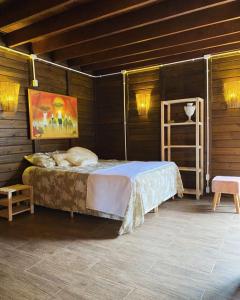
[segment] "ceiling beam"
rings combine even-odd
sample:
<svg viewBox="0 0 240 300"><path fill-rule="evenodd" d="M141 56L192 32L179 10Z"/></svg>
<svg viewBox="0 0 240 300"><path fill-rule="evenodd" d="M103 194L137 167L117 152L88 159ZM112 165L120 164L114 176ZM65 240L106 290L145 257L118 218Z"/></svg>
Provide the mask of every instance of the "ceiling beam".
<svg viewBox="0 0 240 300"><path fill-rule="evenodd" d="M132 64L144 61L150 61L153 59L162 58L174 55L177 55L194 51L200 50L204 50L215 47L220 47L238 43L240 43L240 32L233 34L217 37L207 40L193 42L177 46L170 48L161 49L152 51L151 54L147 53L139 54L132 56L124 58L119 58L115 60L107 61L85 66L86 67L80 68L84 71L92 71L128 64Z"/></svg>
<svg viewBox="0 0 240 300"><path fill-rule="evenodd" d="M217 46L213 47L203 50L195 50L187 53L172 55L168 57L154 59L147 61L140 62L131 64L125 64L121 66L104 69L94 72L95 75L100 75L113 73L118 72L122 70L130 70L145 67L149 67L158 65L171 63L184 61L185 60L193 60L193 62L195 58L199 58L202 57L207 54L213 54L222 53L236 50L237 52L240 48L240 41L239 43L222 46Z"/></svg>
<svg viewBox="0 0 240 300"><path fill-rule="evenodd" d="M46 0L37 1L27 0L23 1L15 0L15 1L5 5L5 6L1 7L0 14L0 27L1 31L4 31L6 27L7 27L21 21L25 21L30 19L37 15L46 13L46 12L57 8L65 5L69 3L73 2L73 0L50 0L52 1Z"/></svg>
<svg viewBox="0 0 240 300"><path fill-rule="evenodd" d="M85 25L132 10L138 8L148 5L152 3L157 2L157 0L123 0L119 1L105 0L95 1L89 4L80 5L60 14L38 22L34 24L8 34L5 37L6 44L10 47L14 47L34 40L41 37L45 37L61 32L66 31L75 27Z"/></svg>
<svg viewBox="0 0 240 300"><path fill-rule="evenodd" d="M105 38L102 38L77 45L64 48L53 52L53 58L57 61L63 61L69 59L86 55L120 47L153 39L163 36L169 35L186 31L191 29L195 29L229 20L240 18L239 12L240 10L240 1L234 1L236 2L229 3L222 6L209 8L207 11L200 11L187 15L176 17L176 18L161 22L134 29L121 33L116 34Z"/></svg>
<svg viewBox="0 0 240 300"><path fill-rule="evenodd" d="M68 61L68 65L71 67L82 66L96 63L106 61L110 61L118 58L129 57L134 55L144 53L148 53L151 57L151 52L157 50L174 47L188 43L205 40L220 36L228 35L234 33L240 32L240 22L237 18L237 20L230 21L222 23L220 27L219 24L216 24L176 34L170 36L166 36L152 40L123 47L108 50L91 55L83 56L78 58L74 58Z"/></svg>
<svg viewBox="0 0 240 300"><path fill-rule="evenodd" d="M85 26L84 29L80 28L75 29L68 32L61 33L57 35L34 42L33 41L32 48L34 53L39 54L48 52L69 46L87 41L121 32L135 28L140 27L158 22L204 9L215 6L219 6L232 1L233 0L198 0L184 1L168 0L170 1L157 3L148 7L122 15L116 17L109 20L102 21L97 24Z"/></svg>

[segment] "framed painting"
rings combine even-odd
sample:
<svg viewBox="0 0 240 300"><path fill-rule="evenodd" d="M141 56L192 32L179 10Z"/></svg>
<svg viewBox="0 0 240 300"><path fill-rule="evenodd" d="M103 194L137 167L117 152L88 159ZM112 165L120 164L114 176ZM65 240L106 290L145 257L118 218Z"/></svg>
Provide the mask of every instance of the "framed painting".
<svg viewBox="0 0 240 300"><path fill-rule="evenodd" d="M77 98L69 96L46 92L32 89L28 89L29 114L30 120L30 129L31 139L51 139L78 138L78 121L77 102Z"/></svg>

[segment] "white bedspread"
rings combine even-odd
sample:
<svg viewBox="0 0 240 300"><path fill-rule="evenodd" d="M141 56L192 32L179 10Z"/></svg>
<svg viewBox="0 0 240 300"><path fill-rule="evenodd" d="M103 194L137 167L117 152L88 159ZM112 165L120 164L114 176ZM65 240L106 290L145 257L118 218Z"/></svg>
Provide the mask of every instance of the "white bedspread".
<svg viewBox="0 0 240 300"><path fill-rule="evenodd" d="M135 178L139 175L162 167L170 162L142 162L136 161L105 169L98 170L90 174L88 178L87 185L87 196L86 207L93 210L100 211L105 213L117 215L124 218L131 197L132 189L132 183Z"/></svg>

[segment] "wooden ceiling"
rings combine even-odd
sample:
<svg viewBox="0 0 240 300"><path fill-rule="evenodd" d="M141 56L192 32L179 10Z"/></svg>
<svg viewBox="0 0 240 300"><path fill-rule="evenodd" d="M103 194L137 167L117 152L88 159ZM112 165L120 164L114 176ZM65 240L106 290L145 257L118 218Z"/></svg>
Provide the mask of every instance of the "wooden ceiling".
<svg viewBox="0 0 240 300"><path fill-rule="evenodd" d="M9 47L13 48L23 45L30 47L32 53L39 55L49 55L53 61L66 64L74 68L93 73L104 73L169 62L201 56L205 54L240 49L240 0L191 0L187 1L177 0L47 0L36 1L28 0L0 0L0 29L4 43Z"/></svg>

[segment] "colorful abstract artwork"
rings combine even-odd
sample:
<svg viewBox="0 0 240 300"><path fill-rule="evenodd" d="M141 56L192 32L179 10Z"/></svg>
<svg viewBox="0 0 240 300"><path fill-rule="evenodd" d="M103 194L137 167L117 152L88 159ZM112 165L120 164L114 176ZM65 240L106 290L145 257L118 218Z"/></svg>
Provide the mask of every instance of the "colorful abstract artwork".
<svg viewBox="0 0 240 300"><path fill-rule="evenodd" d="M77 102L77 98L69 96L62 95L51 93L30 89L28 89L29 107L31 137L31 139L51 139L74 138L78 138L78 123Z"/></svg>

